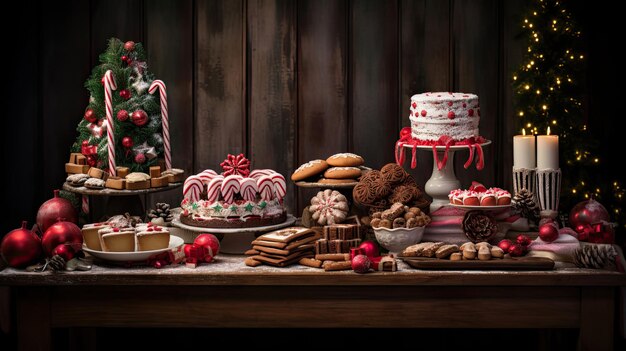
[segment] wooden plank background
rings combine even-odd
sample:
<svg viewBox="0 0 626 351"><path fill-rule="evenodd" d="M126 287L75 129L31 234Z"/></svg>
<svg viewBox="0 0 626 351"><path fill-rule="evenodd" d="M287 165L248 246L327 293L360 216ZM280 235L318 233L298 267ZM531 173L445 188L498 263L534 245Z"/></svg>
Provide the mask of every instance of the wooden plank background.
<svg viewBox="0 0 626 351"><path fill-rule="evenodd" d="M27 133L38 136L22 142L10 159L29 175L3 174L3 191L22 200L9 208L2 230L17 227L20 218L32 220L40 203L48 198L65 178L63 167L89 95L83 85L110 37L143 42L147 49L149 69L168 84L174 165L191 172L217 167L227 153L246 153L255 167L274 168L288 177L299 164L314 158L324 158L336 152L352 151L364 156L369 166L378 167L393 161L393 147L401 127L408 125L409 96L424 91L470 91L480 95L482 111L481 134L495 142L486 150L487 160L484 171L462 170L463 152L455 164L465 187L473 180L510 188L511 140L515 125L511 110L510 70L520 63L524 40L516 39L524 1L472 0L170 0L68 1L55 0L21 8L17 15L24 17L35 5L39 21L27 30L17 32L15 40L33 43L20 55L15 72L24 72L20 83L22 108L10 108L10 128L25 131L21 134L4 135L3 146L10 149ZM299 212L313 193L299 190L289 184L287 203L292 212ZM421 153L416 170L410 171L422 186L431 173L432 163L429 153ZM180 190L150 198L148 202L165 201L177 203L182 196Z"/></svg>

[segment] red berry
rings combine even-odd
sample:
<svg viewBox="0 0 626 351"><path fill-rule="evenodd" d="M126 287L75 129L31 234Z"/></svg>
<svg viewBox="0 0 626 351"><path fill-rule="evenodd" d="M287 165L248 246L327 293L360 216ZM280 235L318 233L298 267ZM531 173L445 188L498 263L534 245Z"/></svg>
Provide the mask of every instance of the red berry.
<svg viewBox="0 0 626 351"><path fill-rule="evenodd" d="M422 110L421 113L422 117L425 117L427 115L427 111L426 110Z"/></svg>
<svg viewBox="0 0 626 351"><path fill-rule="evenodd" d="M455 117L455 113L453 111L449 111L447 117L450 119L454 119Z"/></svg>
<svg viewBox="0 0 626 351"><path fill-rule="evenodd" d="M466 102L465 104L464 102L462 105L463 108L466 108L467 106Z"/></svg>
<svg viewBox="0 0 626 351"><path fill-rule="evenodd" d="M453 104L452 100L451 102L450 100L448 103L448 107L449 105L451 107Z"/></svg>
<svg viewBox="0 0 626 351"><path fill-rule="evenodd" d="M498 248L499 246L504 252L508 252L510 247L513 245L512 241L508 239L503 239L505 240L501 240L498 244Z"/></svg>
<svg viewBox="0 0 626 351"><path fill-rule="evenodd" d="M119 92L119 96L125 100L127 100L131 98L131 94L129 90L128 89L124 89Z"/></svg>
<svg viewBox="0 0 626 351"><path fill-rule="evenodd" d="M524 247L528 246L531 242L531 240L528 236L521 234L517 236L516 241L516 242Z"/></svg>
<svg viewBox="0 0 626 351"><path fill-rule="evenodd" d="M524 253L524 249L522 246L522 245L515 243L510 246L508 252L512 257L518 257L523 255Z"/></svg>
<svg viewBox="0 0 626 351"><path fill-rule="evenodd" d="M412 104L413 109L414 107L415 109L417 105L414 101Z"/></svg>
<svg viewBox="0 0 626 351"><path fill-rule="evenodd" d="M469 109L468 112L468 114L471 118L474 114L474 110L473 109Z"/></svg>
<svg viewBox="0 0 626 351"><path fill-rule="evenodd" d="M133 145L133 139L130 137L123 137L122 140L122 145L126 148L131 148Z"/></svg>
<svg viewBox="0 0 626 351"><path fill-rule="evenodd" d="M91 123L93 123L97 121L97 117L93 109L89 108L87 110L86 108L84 115L84 119Z"/></svg>
<svg viewBox="0 0 626 351"><path fill-rule="evenodd" d="M125 110L119 110L117 114L117 119L122 122L128 120L129 116L128 112Z"/></svg>
<svg viewBox="0 0 626 351"><path fill-rule="evenodd" d="M121 61L126 62L127 62L128 58L128 56L124 55L122 56L121 57Z"/></svg>

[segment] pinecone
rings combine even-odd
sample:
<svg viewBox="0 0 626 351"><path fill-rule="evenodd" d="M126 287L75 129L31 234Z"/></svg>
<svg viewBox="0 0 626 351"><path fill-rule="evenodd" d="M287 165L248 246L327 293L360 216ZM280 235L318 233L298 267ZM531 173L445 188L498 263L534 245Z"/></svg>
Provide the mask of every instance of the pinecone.
<svg viewBox="0 0 626 351"><path fill-rule="evenodd" d="M534 199L534 194L526 189L522 189L513 197L514 207L521 215L523 217L527 219L536 223L539 218L539 208L536 203Z"/></svg>
<svg viewBox="0 0 626 351"><path fill-rule="evenodd" d="M65 259L58 255L54 255L49 261L48 264L48 268L53 271L61 271L65 270L66 264L66 263Z"/></svg>
<svg viewBox="0 0 626 351"><path fill-rule="evenodd" d="M582 246L575 250L574 255L574 262L578 268L583 268L604 269L611 270L616 270L615 258L618 254L614 247L609 244L591 244Z"/></svg>
<svg viewBox="0 0 626 351"><path fill-rule="evenodd" d="M155 209L151 209L148 213L148 217L150 220L158 218L162 218L165 222L170 222L173 220L173 216L171 213L170 209L170 205L166 203L157 203L155 207Z"/></svg>
<svg viewBox="0 0 626 351"><path fill-rule="evenodd" d="M469 240L475 243L486 241L488 241L496 235L497 231L497 226L494 218L484 212L475 210L476 211L470 211L465 214L463 221L463 229L466 236Z"/></svg>

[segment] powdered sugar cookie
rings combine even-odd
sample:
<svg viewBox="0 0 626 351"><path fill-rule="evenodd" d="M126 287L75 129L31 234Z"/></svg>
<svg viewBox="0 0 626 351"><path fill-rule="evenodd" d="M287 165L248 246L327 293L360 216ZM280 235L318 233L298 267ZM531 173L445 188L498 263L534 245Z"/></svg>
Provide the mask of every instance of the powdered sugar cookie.
<svg viewBox="0 0 626 351"><path fill-rule="evenodd" d="M96 178L90 178L86 180L84 184L85 187L91 189L102 189L104 188L106 183L104 180Z"/></svg>
<svg viewBox="0 0 626 351"><path fill-rule="evenodd" d="M318 160L313 160L301 165L298 169L295 170L291 177L292 181L300 181L305 179L319 174L325 171L328 167L327 162L323 160L317 159Z"/></svg>
<svg viewBox="0 0 626 351"><path fill-rule="evenodd" d="M361 169L354 167L333 167L326 170L324 174L325 178L335 179L358 178L361 174Z"/></svg>
<svg viewBox="0 0 626 351"><path fill-rule="evenodd" d="M330 166L339 167L354 167L359 166L364 164L364 160L361 156L351 153L340 153L329 157L326 161Z"/></svg>

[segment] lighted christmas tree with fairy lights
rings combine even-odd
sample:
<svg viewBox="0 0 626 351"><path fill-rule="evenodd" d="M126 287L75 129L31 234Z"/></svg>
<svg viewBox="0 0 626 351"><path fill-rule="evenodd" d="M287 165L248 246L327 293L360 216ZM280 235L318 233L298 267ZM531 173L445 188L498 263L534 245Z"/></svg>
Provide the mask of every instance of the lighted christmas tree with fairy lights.
<svg viewBox="0 0 626 351"><path fill-rule="evenodd" d="M552 133L559 135L561 160L560 165L563 173L561 197L561 210L566 214L578 202L592 197L601 202L608 208L614 219L624 226L626 222L622 208L624 204L624 190L616 179L607 179L612 175L602 171L602 161L595 153L598 144L588 132L586 119L583 105L586 56L581 47L581 32L571 14L562 1L550 0L533 0L528 13L522 23L523 32L528 38L528 46L521 66L513 75L514 101L519 129L524 129L535 134L545 134L549 126Z"/></svg>
<svg viewBox="0 0 626 351"><path fill-rule="evenodd" d="M110 170L109 155L113 153L116 166L128 167L131 172L136 171L146 172L150 166L157 164L159 154L163 156L164 148L162 113L158 95L151 94L151 83L155 82L153 75L148 72L142 45L131 41L125 43L113 37L109 42L106 51L99 56L100 64L94 68L91 75L85 84L90 93L90 100L83 117L77 128L79 134L72 148L72 152L79 152L86 156L89 166ZM111 91L112 125L107 122L105 97L106 93L105 74L110 69L116 90ZM113 132L113 150L108 149L108 133L110 128Z"/></svg>

